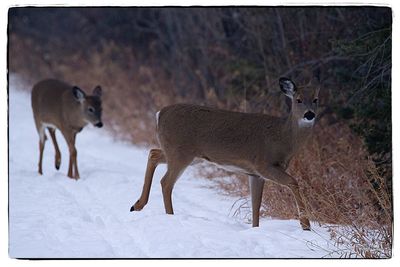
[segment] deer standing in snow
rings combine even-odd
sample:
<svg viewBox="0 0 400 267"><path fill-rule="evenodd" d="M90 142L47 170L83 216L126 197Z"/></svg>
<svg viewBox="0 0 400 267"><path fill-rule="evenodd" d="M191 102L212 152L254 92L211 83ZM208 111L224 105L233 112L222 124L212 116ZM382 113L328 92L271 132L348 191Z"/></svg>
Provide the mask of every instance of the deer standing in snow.
<svg viewBox="0 0 400 267"><path fill-rule="evenodd" d="M259 213L265 179L288 187L294 195L298 209L301 227L305 230L310 230L310 223L307 217L304 203L300 194L298 182L286 170L291 159L303 146L311 135L316 116L318 101L319 85L315 87L311 86L297 87L294 82L287 78L280 78L279 82L281 91L291 99L291 111L288 117L282 118L261 114L234 112L201 106L185 104L178 104L165 107L157 115L157 135L161 149L150 149L142 194L136 203L131 207L131 211L139 211L147 204L154 172L158 164L167 163L167 171L161 182L165 210L167 214L173 214L171 194L175 183L188 165L201 159L212 162L230 171L248 174L252 203L252 218L253 227L259 226Z"/></svg>
<svg viewBox="0 0 400 267"><path fill-rule="evenodd" d="M38 82L32 89L31 100L35 124L39 135L39 157L38 172L42 175L42 158L46 140L45 129L47 128L52 139L55 149L55 167L58 171L61 163L61 154L56 139L55 130L59 129L66 140L69 150L70 155L68 173L68 177L75 179L80 179L77 164L77 151L75 147L75 142L76 136L89 122L99 128L103 126L101 119L102 108L101 107L101 101L102 89L98 85L93 91L93 95L88 95L81 89L58 80L53 79L49 79Z"/></svg>

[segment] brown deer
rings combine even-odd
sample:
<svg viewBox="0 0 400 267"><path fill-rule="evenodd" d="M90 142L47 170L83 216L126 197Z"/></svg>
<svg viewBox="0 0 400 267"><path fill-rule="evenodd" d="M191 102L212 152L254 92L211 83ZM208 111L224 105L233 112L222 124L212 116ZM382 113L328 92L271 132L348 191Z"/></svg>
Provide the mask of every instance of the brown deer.
<svg viewBox="0 0 400 267"><path fill-rule="evenodd" d="M291 112L287 118L280 118L262 114L253 114L229 111L195 105L179 104L164 107L157 115L157 135L161 149L150 149L142 193L138 201L131 207L131 211L139 211L147 204L154 172L158 164L167 162L167 171L161 181L164 204L167 214L173 214L171 195L175 183L187 166L200 159L212 162L231 171L248 174L252 201L253 228L259 226L259 214L265 178L274 182L289 187L294 196L297 204L301 226L305 230L310 230L310 225L296 179L285 172L290 161L306 142L311 135L316 116L318 100L319 87L305 86L298 89L294 82L287 78L280 78L279 82L282 92L291 99Z"/></svg>
<svg viewBox="0 0 400 267"><path fill-rule="evenodd" d="M77 165L77 151L75 147L75 142L76 136L89 122L99 128L103 126L101 118L102 109L101 102L102 89L98 85L93 91L93 95L87 95L83 90L76 86L72 86L64 82L53 79L49 79L38 82L32 89L31 101L35 123L39 136L39 157L38 172L42 175L42 162L43 152L47 138L45 134L45 129L47 128L52 139L55 149L55 167L58 171L61 163L61 154L56 139L55 130L59 129L66 140L69 150L70 155L68 173L68 177L78 180L80 178Z"/></svg>

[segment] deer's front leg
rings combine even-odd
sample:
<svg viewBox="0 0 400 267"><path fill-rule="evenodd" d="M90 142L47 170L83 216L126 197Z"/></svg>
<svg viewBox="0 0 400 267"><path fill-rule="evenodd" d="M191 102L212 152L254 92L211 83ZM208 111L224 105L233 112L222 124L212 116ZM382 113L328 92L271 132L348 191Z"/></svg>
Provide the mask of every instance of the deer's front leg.
<svg viewBox="0 0 400 267"><path fill-rule="evenodd" d="M251 194L252 208L252 223L253 227L258 227L259 225L259 215L262 198L263 189L265 181L264 179L258 176L249 175L249 185Z"/></svg>
<svg viewBox="0 0 400 267"><path fill-rule="evenodd" d="M77 151L74 145L75 151L74 156L73 161L74 159L74 176L76 180L80 179L80 176L78 171L77 162Z"/></svg>
<svg viewBox="0 0 400 267"><path fill-rule="evenodd" d="M278 166L271 166L259 169L258 171L262 176L271 180L279 184L289 187L295 198L298 210L300 222L301 226L303 230L310 230L310 223L308 218L307 218L305 206L299 190L299 186L296 180L282 169Z"/></svg>
<svg viewBox="0 0 400 267"><path fill-rule="evenodd" d="M70 155L68 173L68 177L78 180L79 178L79 174L76 166L77 164L77 152L75 146L75 141L76 133L72 132L65 132L67 133L63 133L65 138L68 145Z"/></svg>
<svg viewBox="0 0 400 267"><path fill-rule="evenodd" d="M76 170L75 166L76 162L76 158L77 152L75 147L73 144L69 144L69 149L70 157L69 161L68 176L69 177L73 179L79 179L79 177L76 177Z"/></svg>

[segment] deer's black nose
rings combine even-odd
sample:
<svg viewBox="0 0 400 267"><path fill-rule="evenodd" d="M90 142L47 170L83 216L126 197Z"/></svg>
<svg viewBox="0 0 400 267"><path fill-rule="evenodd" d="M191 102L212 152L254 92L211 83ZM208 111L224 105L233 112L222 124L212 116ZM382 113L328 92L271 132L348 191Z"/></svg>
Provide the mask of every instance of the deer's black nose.
<svg viewBox="0 0 400 267"><path fill-rule="evenodd" d="M304 118L308 119L306 120L311 120L315 118L315 113L311 111L307 111L304 115Z"/></svg>
<svg viewBox="0 0 400 267"><path fill-rule="evenodd" d="M97 122L99 123L95 124L95 126L100 128L104 125L103 124L102 122Z"/></svg>

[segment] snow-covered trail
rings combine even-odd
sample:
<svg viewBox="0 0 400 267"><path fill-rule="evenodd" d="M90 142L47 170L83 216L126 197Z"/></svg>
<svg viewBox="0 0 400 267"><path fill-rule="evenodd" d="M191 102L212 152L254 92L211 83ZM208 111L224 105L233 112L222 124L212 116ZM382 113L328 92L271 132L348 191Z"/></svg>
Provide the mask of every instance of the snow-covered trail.
<svg viewBox="0 0 400 267"><path fill-rule="evenodd" d="M105 258L190 257L225 258L236 257L245 258L250 257L273 258L323 257L334 249L328 240L330 235L323 229L314 224L311 232L302 231L298 221L262 219L259 228L253 228L245 222L230 215L231 208L236 199L220 195L217 191L210 188L213 182L196 176L190 168L181 176L174 190L173 197L175 215L165 215L159 181L165 170L165 166L159 166L155 174L149 203L142 211L130 213L129 208L140 196L147 157L147 151L126 143L114 141L105 130L86 127L77 137L78 162L81 179L77 181L69 179L66 175L68 164L68 151L64 140L58 131L57 136L62 154L62 163L59 172L54 167L54 149L50 139L46 144L43 161L43 176L37 174L38 148L38 137L34 126L30 103L30 95L25 91L20 90L22 86L13 74L10 79L9 102L9 255L13 258L89 258L98 257Z"/></svg>

